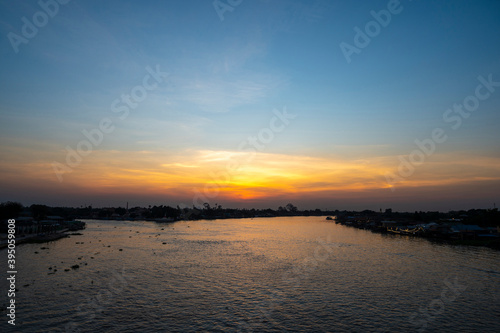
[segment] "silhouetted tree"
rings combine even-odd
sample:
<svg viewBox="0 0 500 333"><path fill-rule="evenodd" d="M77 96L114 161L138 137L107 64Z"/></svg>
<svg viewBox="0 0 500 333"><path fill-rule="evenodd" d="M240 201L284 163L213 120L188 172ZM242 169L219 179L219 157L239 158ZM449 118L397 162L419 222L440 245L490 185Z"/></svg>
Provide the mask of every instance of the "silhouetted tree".
<svg viewBox="0 0 500 333"><path fill-rule="evenodd" d="M98 216L100 218L109 218L110 216L110 212L108 210L102 209L100 211L99 209Z"/></svg>
<svg viewBox="0 0 500 333"><path fill-rule="evenodd" d="M115 209L115 213L121 216L122 216L128 211L124 208L120 207Z"/></svg>
<svg viewBox="0 0 500 333"><path fill-rule="evenodd" d="M34 204L30 206L30 209L34 219L37 220L41 220L46 218L49 213L50 209L48 206L44 205L36 204Z"/></svg>
<svg viewBox="0 0 500 333"><path fill-rule="evenodd" d="M22 211L23 207L21 203L8 201L4 203L0 204L0 219L13 219L17 218Z"/></svg>
<svg viewBox="0 0 500 333"><path fill-rule="evenodd" d="M290 212L297 212L298 208L292 204L290 203L289 202L286 206L286 210Z"/></svg>
<svg viewBox="0 0 500 333"><path fill-rule="evenodd" d="M176 218L180 215L180 211L175 208L169 206L165 206L164 209L164 215L162 216L167 217Z"/></svg>

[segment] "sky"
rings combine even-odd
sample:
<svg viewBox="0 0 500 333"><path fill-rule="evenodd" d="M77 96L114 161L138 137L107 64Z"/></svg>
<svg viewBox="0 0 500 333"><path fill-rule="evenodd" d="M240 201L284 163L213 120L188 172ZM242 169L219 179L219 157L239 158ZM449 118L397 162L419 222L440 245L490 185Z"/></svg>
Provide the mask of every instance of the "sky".
<svg viewBox="0 0 500 333"><path fill-rule="evenodd" d="M500 200L500 1L329 1L317 0L95 1L68 0L0 1L0 202L17 201L25 205L74 206L91 205L95 207L165 205L187 207L218 204L230 208L274 208L292 203L300 209L376 210L390 208L396 211L453 210L494 207Z"/></svg>

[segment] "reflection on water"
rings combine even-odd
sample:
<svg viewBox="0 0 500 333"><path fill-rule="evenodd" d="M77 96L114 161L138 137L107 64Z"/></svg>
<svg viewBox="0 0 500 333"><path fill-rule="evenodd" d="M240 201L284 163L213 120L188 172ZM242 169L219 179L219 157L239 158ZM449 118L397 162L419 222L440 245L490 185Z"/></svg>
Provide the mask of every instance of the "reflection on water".
<svg viewBox="0 0 500 333"><path fill-rule="evenodd" d="M327 222L321 217L294 217L182 222L162 225L148 222L104 221L88 221L83 234L48 244L26 244L18 247L17 317L15 330L3 320L2 331L42 332L169 332L182 331L327 332L444 331L496 331L500 320L500 263L500 253L491 249L434 244L422 239L376 234ZM6 268L6 251L2 249L0 265ZM7 299L4 295L2 306L4 317ZM5 279L1 289L6 290Z"/></svg>

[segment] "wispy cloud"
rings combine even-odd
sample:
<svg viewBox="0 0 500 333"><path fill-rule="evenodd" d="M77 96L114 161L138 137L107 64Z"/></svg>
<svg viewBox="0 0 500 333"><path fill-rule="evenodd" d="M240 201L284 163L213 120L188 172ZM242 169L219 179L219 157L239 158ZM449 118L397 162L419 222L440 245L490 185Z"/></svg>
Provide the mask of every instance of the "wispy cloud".
<svg viewBox="0 0 500 333"><path fill-rule="evenodd" d="M267 88L265 84L249 81L229 81L216 79L210 80L196 80L181 88L182 102L193 103L202 110L206 112L229 112L235 107L249 104L257 102L266 96Z"/></svg>

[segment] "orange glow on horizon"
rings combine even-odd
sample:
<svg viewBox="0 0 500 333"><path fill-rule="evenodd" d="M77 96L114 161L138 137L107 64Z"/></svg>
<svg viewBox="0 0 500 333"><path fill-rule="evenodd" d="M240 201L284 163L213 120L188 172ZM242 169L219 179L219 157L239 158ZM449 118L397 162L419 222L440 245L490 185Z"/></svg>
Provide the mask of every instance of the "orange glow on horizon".
<svg viewBox="0 0 500 333"><path fill-rule="evenodd" d="M121 152L117 151L96 151L85 158L83 162L70 173L64 174L64 181L59 183L53 172L50 162L40 159L28 165L22 163L22 157L18 157L20 163L18 168L4 161L0 161L0 169L12 179L21 179L26 182L36 179L57 188L74 188L87 193L145 193L161 195L169 193L185 197L193 197L194 193L209 193L206 198L217 197L229 201L260 200L279 197L324 196L336 196L350 193L354 195L381 189L388 190L391 186L384 177L388 172L397 173L398 161L396 156L375 157L368 159L349 159L337 157L326 158L266 153L252 153L225 151L196 151L192 150L175 155L150 151ZM401 188L436 187L452 187L460 184L481 181L496 181L500 179L500 167L499 158L483 157L468 158L462 151L460 154L436 154L424 164L415 167L414 175L403 179L394 186Z"/></svg>

